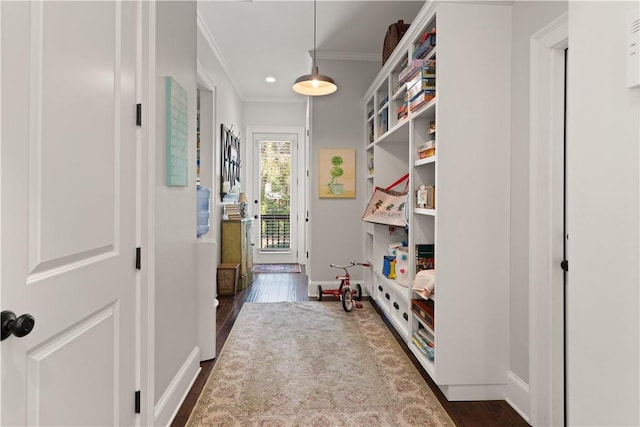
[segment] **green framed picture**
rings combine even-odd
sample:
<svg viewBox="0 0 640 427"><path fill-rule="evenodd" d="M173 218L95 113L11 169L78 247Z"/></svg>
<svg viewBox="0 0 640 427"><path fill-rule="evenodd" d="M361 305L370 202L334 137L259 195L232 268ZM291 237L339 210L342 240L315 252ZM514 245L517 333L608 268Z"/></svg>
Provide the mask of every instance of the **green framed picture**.
<svg viewBox="0 0 640 427"><path fill-rule="evenodd" d="M326 149L320 149L318 155L318 194L320 198L356 198L356 172L355 149L335 148L328 148Z"/></svg>

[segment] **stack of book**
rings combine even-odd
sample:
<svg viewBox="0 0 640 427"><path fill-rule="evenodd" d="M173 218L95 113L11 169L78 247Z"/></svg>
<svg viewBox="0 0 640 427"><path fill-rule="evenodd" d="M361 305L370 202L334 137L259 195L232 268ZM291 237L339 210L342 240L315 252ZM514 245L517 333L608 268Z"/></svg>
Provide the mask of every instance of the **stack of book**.
<svg viewBox="0 0 640 427"><path fill-rule="evenodd" d="M228 218L230 220L238 220L242 219L242 216L240 210L240 205L238 204L226 204L225 207L225 214Z"/></svg>
<svg viewBox="0 0 640 427"><path fill-rule="evenodd" d="M412 336L412 341L416 346L429 360L433 361L435 358L435 344L433 340L423 328L418 328Z"/></svg>
<svg viewBox="0 0 640 427"><path fill-rule="evenodd" d="M410 111L414 111L437 96L436 95L436 60L427 60L425 64L412 75L407 82L407 93L406 95Z"/></svg>
<svg viewBox="0 0 640 427"><path fill-rule="evenodd" d="M430 299L426 300L420 300L416 299L411 301L411 310L423 323L434 331L435 331L435 327L434 316L435 309L433 300Z"/></svg>
<svg viewBox="0 0 640 427"><path fill-rule="evenodd" d="M418 59L426 57L433 50L436 45L436 30L435 28L428 32L423 33L421 37L415 46L413 56L414 59Z"/></svg>

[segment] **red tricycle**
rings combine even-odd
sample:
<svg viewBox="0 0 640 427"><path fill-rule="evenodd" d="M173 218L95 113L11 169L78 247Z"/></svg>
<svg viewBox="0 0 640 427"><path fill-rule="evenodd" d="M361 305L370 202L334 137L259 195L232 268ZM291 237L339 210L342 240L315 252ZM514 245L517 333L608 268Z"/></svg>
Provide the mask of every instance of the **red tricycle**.
<svg viewBox="0 0 640 427"><path fill-rule="evenodd" d="M331 295L341 300L342 302L343 309L348 312L352 311L354 305L358 308L363 308L362 304L358 302L354 304L354 300L360 301L362 296L362 290L360 284L356 284L354 289L351 288L349 271L347 270L351 267L358 265L366 267L370 267L370 263L363 263L352 261L348 264L343 266L332 264L329 266L336 268L340 268L344 270L344 275L335 277L341 281L338 289L323 290L319 284L318 287L318 301L322 300L323 295Z"/></svg>

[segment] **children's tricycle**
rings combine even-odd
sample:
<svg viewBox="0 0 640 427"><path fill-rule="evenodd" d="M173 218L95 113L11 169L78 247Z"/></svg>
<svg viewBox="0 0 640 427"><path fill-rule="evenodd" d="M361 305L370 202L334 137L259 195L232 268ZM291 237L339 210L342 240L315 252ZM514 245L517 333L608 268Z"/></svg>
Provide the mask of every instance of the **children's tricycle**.
<svg viewBox="0 0 640 427"><path fill-rule="evenodd" d="M366 267L370 267L370 263L363 263L352 261L348 264L343 266L334 264L329 265L335 268L340 268L344 270L344 275L335 276L341 281L338 289L323 290L319 284L318 287L318 301L322 300L323 295L331 295L341 300L342 302L343 309L348 312L352 311L354 305L358 308L362 308L362 303L354 303L354 300L360 301L362 296L362 290L360 284L356 284L353 290L350 284L350 276L348 270L351 267L358 265Z"/></svg>

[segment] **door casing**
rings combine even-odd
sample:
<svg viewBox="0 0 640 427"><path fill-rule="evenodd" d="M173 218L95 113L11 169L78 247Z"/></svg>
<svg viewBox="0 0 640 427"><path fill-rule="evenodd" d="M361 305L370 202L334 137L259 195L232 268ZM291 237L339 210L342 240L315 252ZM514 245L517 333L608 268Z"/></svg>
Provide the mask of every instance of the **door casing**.
<svg viewBox="0 0 640 427"><path fill-rule="evenodd" d="M264 134L281 135L295 135L297 146L296 166L297 176L292 178L297 179L297 183L292 183L296 192L296 202L292 209L291 216L298 219L295 221L296 233L296 251L285 261L277 261L283 258L277 254L264 255L259 253L258 245L254 243L254 263L266 263L289 262L306 264L305 226L305 181L303 177L306 172L306 149L304 127L250 126L246 129L246 139L249 143L245 152L247 156L247 164L252 165L251 176L246 176L247 188L247 196L249 200L249 209L252 218L256 213L257 206L254 202L258 196L259 190L256 185L259 171L257 166L256 149L254 142L256 136ZM259 234L259 224L254 224L254 242L258 242Z"/></svg>
<svg viewBox="0 0 640 427"><path fill-rule="evenodd" d="M564 92L565 50L568 46L568 15L566 13L532 36L530 44L531 60L530 98L529 189L529 360L530 372L529 390L530 394L529 422L533 425L564 425L564 364L565 350L564 317L565 303L563 295L564 281L560 263L563 259L564 232L563 228L564 122Z"/></svg>

